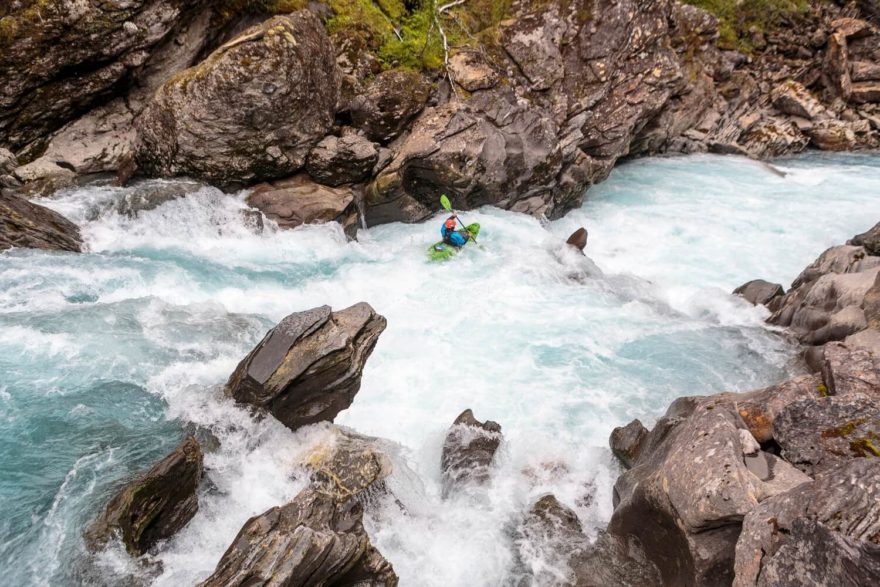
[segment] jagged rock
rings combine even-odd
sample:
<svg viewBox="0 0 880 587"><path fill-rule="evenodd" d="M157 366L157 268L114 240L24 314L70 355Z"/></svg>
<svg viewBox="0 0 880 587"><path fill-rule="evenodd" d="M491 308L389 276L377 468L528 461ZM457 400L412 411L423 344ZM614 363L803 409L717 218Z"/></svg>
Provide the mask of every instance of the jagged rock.
<svg viewBox="0 0 880 587"><path fill-rule="evenodd" d="M787 80L771 91L771 99L775 107L783 113L804 118L810 120L816 119L824 113L825 109L819 101L811 95L802 84L793 80Z"/></svg>
<svg viewBox="0 0 880 587"><path fill-rule="evenodd" d="M584 553L574 558L571 564L575 577L575 585L582 587L648 587L662 584L661 576L657 567L646 556L636 536L617 537L600 530L596 540Z"/></svg>
<svg viewBox="0 0 880 587"><path fill-rule="evenodd" d="M471 410L467 409L458 416L448 431L443 447L441 459L441 468L443 476L443 494L446 498L466 484L484 484L490 479L490 466L502 439L501 426L493 421L479 422L474 416Z"/></svg>
<svg viewBox="0 0 880 587"><path fill-rule="evenodd" d="M302 173L293 177L256 185L247 199L248 204L258 209L282 228L294 228L299 225L337 221L345 227L356 225L357 220L355 195L351 187L332 188L315 183Z"/></svg>
<svg viewBox="0 0 880 587"><path fill-rule="evenodd" d="M776 117L767 116L749 127L740 137L740 145L749 155L759 158L772 158L787 154L801 152L808 144L810 139L802 133L792 121ZM825 139L824 145L830 144L830 139ZM811 129L814 133L816 128L814 125ZM820 138L827 136L819 133Z"/></svg>
<svg viewBox="0 0 880 587"><path fill-rule="evenodd" d="M460 51L450 56L448 68L454 82L470 93L494 87L499 82L499 75L481 52L471 51Z"/></svg>
<svg viewBox="0 0 880 587"><path fill-rule="evenodd" d="M876 223L872 228L865 232L855 236L846 244L850 245L863 247L869 255L880 256L880 223Z"/></svg>
<svg viewBox="0 0 880 587"><path fill-rule="evenodd" d="M403 70L389 70L378 75L367 86L361 94L354 97L349 108L354 125L363 130L371 140L385 144L397 137L424 107L431 87L419 73Z"/></svg>
<svg viewBox="0 0 880 587"><path fill-rule="evenodd" d="M852 90L851 87L852 83L850 77L848 47L845 35L839 31L829 35L825 55L824 74L828 76L832 91L844 100L848 100Z"/></svg>
<svg viewBox="0 0 880 587"><path fill-rule="evenodd" d="M213 574L199 585L203 587L298 585L320 586L339 585L382 587L394 587L399 582L392 566L371 544L362 524L363 508L355 499L340 506L333 498L312 489L305 489L286 505L276 507L250 519L242 528L219 562Z"/></svg>
<svg viewBox="0 0 880 587"><path fill-rule="evenodd" d="M583 252L587 244L588 237L588 233L585 228L581 227L571 234L565 243L584 253Z"/></svg>
<svg viewBox="0 0 880 587"><path fill-rule="evenodd" d="M880 80L880 63L857 61L851 62L851 79L855 82Z"/></svg>
<svg viewBox="0 0 880 587"><path fill-rule="evenodd" d="M876 398L880 396L880 358L872 354L869 350L860 348L850 348L843 343L836 342L825 345L821 370L824 384L828 394L838 396L863 395Z"/></svg>
<svg viewBox="0 0 880 587"><path fill-rule="evenodd" d="M875 399L857 396L832 396L795 402L786 407L777 418L775 428L775 438L782 450L781 456L812 477L819 475L831 468L853 458L880 458L880 406ZM880 459L875 464L880 468Z"/></svg>
<svg viewBox="0 0 880 587"><path fill-rule="evenodd" d="M857 104L874 103L880 103L880 81L867 81L852 84L850 97L851 101Z"/></svg>
<svg viewBox="0 0 880 587"><path fill-rule="evenodd" d="M0 193L0 250L16 247L77 252L81 251L82 242L78 227L58 213L14 195Z"/></svg>
<svg viewBox="0 0 880 587"><path fill-rule="evenodd" d="M221 183L269 179L292 174L304 166L308 152L325 135L333 123L337 97L337 81L333 49L321 23L311 12L303 10L288 15L275 17L248 30L219 48L201 63L180 73L160 87L152 101L136 122L137 137L136 150L137 162L144 173L156 175L186 175Z"/></svg>
<svg viewBox="0 0 880 587"><path fill-rule="evenodd" d="M775 438L775 421L779 414L787 405L798 400L815 398L827 394L827 389L821 379L814 375L807 375L792 379L776 385L744 394L720 395L719 398L728 397L735 398L738 413L754 438L760 443L767 443Z"/></svg>
<svg viewBox="0 0 880 587"><path fill-rule="evenodd" d="M313 451L304 457L302 465L310 471L312 479L312 487L317 491L331 497L340 504L357 497L369 490L380 490L384 488L383 481L392 473L392 463L384 453L378 439L364 436L337 428L332 428L332 438L322 443Z"/></svg>
<svg viewBox="0 0 880 587"><path fill-rule="evenodd" d="M541 13L525 15L503 29L502 38L503 47L520 69L534 90L547 90L562 79L565 73L563 58L560 47L565 27L564 23L549 11Z"/></svg>
<svg viewBox="0 0 880 587"><path fill-rule="evenodd" d="M850 125L842 121L833 119L818 121L812 128L807 131L811 141L818 148L822 150L835 151L841 151L852 150L857 144L856 137Z"/></svg>
<svg viewBox="0 0 880 587"><path fill-rule="evenodd" d="M844 17L833 20L830 24L831 28L840 33L847 39L864 37L872 34L872 26L867 22L860 19L849 17Z"/></svg>
<svg viewBox="0 0 880 587"><path fill-rule="evenodd" d="M741 296L750 303L754 305L768 305L773 299L785 294L784 288L780 284L772 283L758 279L746 283L734 290L732 294Z"/></svg>
<svg viewBox="0 0 880 587"><path fill-rule="evenodd" d="M14 169L18 166L17 159L13 153L6 149L0 147L0 176L10 174L12 173Z"/></svg>
<svg viewBox="0 0 880 587"><path fill-rule="evenodd" d="M872 585L880 580L880 468L875 460L857 459L829 471L821 477L763 502L745 517L742 533L736 547L736 587L758 586L833 585Z"/></svg>
<svg viewBox="0 0 880 587"><path fill-rule="evenodd" d="M207 2L174 0L132 0L125 2L81 2L69 0L42 0L12 4L2 12L3 24L0 34L0 79L5 80L0 89L0 143L18 148L39 140L129 84L165 42L171 41L176 31L186 27Z"/></svg>
<svg viewBox="0 0 880 587"><path fill-rule="evenodd" d="M201 448L195 438L188 436L171 453L145 473L127 484L110 502L103 513L87 530L86 538L92 549L105 544L113 534L118 532L128 552L134 556L142 555L158 542L172 536L189 522L198 510L197 490L203 474L203 457Z"/></svg>
<svg viewBox="0 0 880 587"><path fill-rule="evenodd" d="M327 306L291 314L274 327L238 366L227 383L227 392L238 402L265 409L290 429L322 421L332 421L339 412L349 407L360 387L362 370L386 324L386 320L365 303L360 303L335 313Z"/></svg>
<svg viewBox="0 0 880 587"><path fill-rule="evenodd" d="M347 134L340 138L332 135L326 137L313 148L309 155L306 166L307 173L317 181L323 184L331 186L339 186L343 184L361 182L369 177L379 157L378 151L373 143L362 137L352 134Z"/></svg>
<svg viewBox="0 0 880 587"><path fill-rule="evenodd" d="M554 495L548 494L536 501L517 528L514 538L514 543L517 549L518 564L522 569L523 578L518 584L525 585L548 585L561 583L559 574L567 569L570 575L564 578L566 584L577 584L570 568L572 559L583 554L589 546L589 542L582 530L581 524L575 512L558 501Z"/></svg>
<svg viewBox="0 0 880 587"><path fill-rule="evenodd" d="M631 468L641 449L642 443L649 432L639 420L635 419L624 427L615 427L610 435L609 444L613 453L621 462L627 468Z"/></svg>

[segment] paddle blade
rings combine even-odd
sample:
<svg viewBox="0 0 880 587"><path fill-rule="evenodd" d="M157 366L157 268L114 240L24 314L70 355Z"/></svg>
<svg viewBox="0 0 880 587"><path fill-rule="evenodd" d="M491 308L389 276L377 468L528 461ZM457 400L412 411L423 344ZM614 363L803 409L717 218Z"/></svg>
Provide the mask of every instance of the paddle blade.
<svg viewBox="0 0 880 587"><path fill-rule="evenodd" d="M450 202L448 198L444 193L440 198L440 201L443 208L448 211L452 210L452 207Z"/></svg>

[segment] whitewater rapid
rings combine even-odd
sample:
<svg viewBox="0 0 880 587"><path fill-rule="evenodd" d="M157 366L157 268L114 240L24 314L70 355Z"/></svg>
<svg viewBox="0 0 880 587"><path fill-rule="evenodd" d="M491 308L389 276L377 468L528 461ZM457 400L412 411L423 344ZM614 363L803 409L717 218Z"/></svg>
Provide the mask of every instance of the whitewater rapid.
<svg viewBox="0 0 880 587"><path fill-rule="evenodd" d="M336 225L255 230L242 194L230 196L208 187L135 213L122 204L135 188L86 187L59 194L44 203L80 224L89 252L81 255L26 251L0 253L0 565L11 585L111 583L130 573L156 585L190 585L207 576L246 519L292 498L304 485L295 461L329 433L324 425L292 433L269 418L256 423L219 392L241 357L278 321L291 312L326 304L338 309L366 300L389 321L364 372L362 390L336 423L390 440L395 470L388 484L395 498L371 503L365 522L372 541L393 564L404 585L500 585L528 567L545 585L564 580L567 571L553 553L531 550L519 561L512 529L534 500L549 491L575 510L590 535L611 515L611 489L618 470L606 446L610 430L636 417L650 425L677 395L751 389L779 381L799 370L795 348L762 324L766 312L729 295L734 286L758 277L787 284L819 253L880 221L880 155L812 155L776 162L784 177L748 160L705 156L644 160L620 166L606 182L590 190L585 206L552 223L489 208L464 214L465 221L481 223L480 244L448 263L428 263L425 248L437 239L441 216L423 225L385 225L362 232L350 243ZM206 456L207 479L196 518L154 556L161 573L133 563L116 545L86 566L81 532L125 477L162 458L193 424L210 430L221 446ZM445 501L440 498L440 451L447 427L465 407L502 425L504 438L490 487ZM580 225L589 228L588 259L563 247L565 238Z"/></svg>

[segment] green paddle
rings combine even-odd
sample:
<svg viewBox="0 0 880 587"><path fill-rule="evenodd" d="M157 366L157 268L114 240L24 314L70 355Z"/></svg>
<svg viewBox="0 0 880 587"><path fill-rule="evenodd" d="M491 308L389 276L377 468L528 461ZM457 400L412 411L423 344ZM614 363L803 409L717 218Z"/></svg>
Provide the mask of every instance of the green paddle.
<svg viewBox="0 0 880 587"><path fill-rule="evenodd" d="M441 194L440 200L442 207L447 211L452 211L451 203L448 197L444 194ZM477 245L477 241L460 219L456 216L457 219L467 233L470 240L474 240L472 241Z"/></svg>

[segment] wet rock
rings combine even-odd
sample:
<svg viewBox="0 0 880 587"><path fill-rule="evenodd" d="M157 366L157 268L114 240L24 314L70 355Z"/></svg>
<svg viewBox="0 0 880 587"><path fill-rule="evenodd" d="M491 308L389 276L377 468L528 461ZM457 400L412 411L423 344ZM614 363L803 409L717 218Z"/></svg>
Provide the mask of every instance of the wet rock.
<svg viewBox="0 0 880 587"><path fill-rule="evenodd" d="M662 585L662 580L659 570L646 556L636 536L617 537L600 530L596 541L582 554L575 557L571 564L575 577L575 584L584 587L628 586L636 587Z"/></svg>
<svg viewBox="0 0 880 587"><path fill-rule="evenodd" d="M137 136L136 151L138 165L144 173L163 176L187 175L217 183L248 182L290 175L304 166L308 152L327 132L333 123L336 105L337 81L333 49L321 23L311 12L304 10L271 19L248 30L219 48L201 63L180 73L162 85L136 123Z"/></svg>
<svg viewBox="0 0 880 587"><path fill-rule="evenodd" d="M738 587L780 585L871 585L880 580L880 471L875 460L857 459L829 471L821 477L763 502L745 518L742 532L736 547L736 578L733 584Z"/></svg>
<svg viewBox="0 0 880 587"><path fill-rule="evenodd" d="M833 396L797 401L787 406L776 419L775 438L782 450L781 456L809 475L814 477L848 460L855 458L880 459L880 406L875 399L858 396ZM876 460L876 466L880 467L880 460Z"/></svg>
<svg viewBox="0 0 880 587"><path fill-rule="evenodd" d="M20 188L16 190L18 194L29 198L47 196L61 189L70 187L75 184L76 176L75 172L46 159L39 159L28 164L23 165L15 169L13 173L15 177L22 184Z"/></svg>
<svg viewBox="0 0 880 587"><path fill-rule="evenodd" d="M371 544L362 524L363 507L354 499L341 506L331 497L313 489L306 489L287 505L276 507L250 519L242 528L219 562L213 574L200 584L202 587L280 585L361 585L393 587L399 583L392 566Z"/></svg>
<svg viewBox="0 0 880 587"><path fill-rule="evenodd" d="M739 295L753 305L768 305L773 299L785 294L784 288L780 284L772 283L760 279L747 282L733 291L733 295Z"/></svg>
<svg viewBox="0 0 880 587"><path fill-rule="evenodd" d="M582 530L581 524L575 512L558 501L554 495L550 494L543 497L535 502L515 532L514 541L517 549L518 563L525 577L519 584L542 585L556 584L560 581L559 573L566 569L570 576L565 577L567 584L576 584L570 568L572 559L584 553L589 546L589 542Z"/></svg>
<svg viewBox="0 0 880 587"><path fill-rule="evenodd" d="M95 548L107 542L114 533L118 533L128 552L134 556L142 555L158 542L172 536L189 522L198 510L197 490L203 474L202 451L197 441L190 435L166 457L145 473L127 484L110 502L103 513L87 531L86 538L91 547Z"/></svg>
<svg viewBox="0 0 880 587"><path fill-rule="evenodd" d="M0 250L14 247L79 252L81 251L82 241L78 227L58 213L14 195L0 193Z"/></svg>
<svg viewBox="0 0 880 587"><path fill-rule="evenodd" d="M490 479L490 466L502 440L501 427L498 423L491 421L480 422L474 416L471 410L467 409L458 416L448 431L443 447L441 459L441 468L443 476L443 494L445 498L468 484L485 484Z"/></svg>
<svg viewBox="0 0 880 587"><path fill-rule="evenodd" d="M587 244L588 234L587 230L585 228L581 227L569 236L566 243L583 253L584 250Z"/></svg>
<svg viewBox="0 0 880 587"><path fill-rule="evenodd" d="M349 187L332 188L312 182L304 173L292 177L256 185L247 199L248 204L258 209L270 219L275 221L282 228L294 228L301 225L336 221L344 226L353 225L357 220L357 215L354 191Z"/></svg>
<svg viewBox="0 0 880 587"><path fill-rule="evenodd" d="M648 433L648 431L639 419L635 419L624 427L616 427L612 432L609 441L610 446L613 453L626 468L631 468L641 449L641 445Z"/></svg>
<svg viewBox="0 0 880 587"><path fill-rule="evenodd" d="M450 57L448 68L454 82L470 93L491 88L498 84L499 77L492 65L481 52L473 51L460 51Z"/></svg>
<svg viewBox="0 0 880 587"><path fill-rule="evenodd" d="M880 223L876 223L872 228L865 232L855 236L847 243L848 245L859 246L863 247L869 255L880 256Z"/></svg>
<svg viewBox="0 0 880 587"><path fill-rule="evenodd" d="M350 111L354 126L363 130L370 140L385 144L397 137L421 111L424 107L431 87L419 73L403 70L390 70L381 73L370 82L361 94L355 97L351 102Z"/></svg>
<svg viewBox="0 0 880 587"><path fill-rule="evenodd" d="M291 314L274 327L238 366L227 383L227 391L237 402L265 409L290 429L322 421L332 421L340 411L349 407L360 387L362 370L387 322L366 303L360 303L335 313L327 306Z"/></svg>
<svg viewBox="0 0 880 587"><path fill-rule="evenodd" d="M323 184L331 186L339 186L343 184L359 182L368 179L380 155L374 144L368 140L355 134L347 134L340 138L332 135L326 137L313 148L309 155L306 166L307 173L317 181Z"/></svg>
<svg viewBox="0 0 880 587"><path fill-rule="evenodd" d="M368 491L384 491L384 480L392 473L392 463L383 451L380 439L363 436L353 432L334 427L331 438L321 444L303 459L302 465L310 471L312 479L312 487L318 492L331 497L338 503L342 504L353 498L357 498Z"/></svg>

